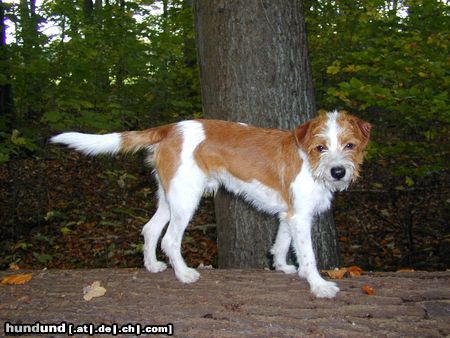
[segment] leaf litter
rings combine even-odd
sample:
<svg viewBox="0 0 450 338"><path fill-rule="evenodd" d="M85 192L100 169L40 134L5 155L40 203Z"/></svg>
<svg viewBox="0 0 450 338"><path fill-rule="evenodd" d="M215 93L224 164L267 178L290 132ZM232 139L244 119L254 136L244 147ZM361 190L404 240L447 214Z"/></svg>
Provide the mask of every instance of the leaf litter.
<svg viewBox="0 0 450 338"><path fill-rule="evenodd" d="M32 279L32 273L28 273L30 274L22 274L10 275L2 278L1 282L0 283L4 285L20 285L24 284L28 282Z"/></svg>
<svg viewBox="0 0 450 338"><path fill-rule="evenodd" d="M106 292L106 289L102 286L100 285L100 281L94 281L91 285L85 286L83 289L83 297L85 301L89 301L94 298L103 296Z"/></svg>

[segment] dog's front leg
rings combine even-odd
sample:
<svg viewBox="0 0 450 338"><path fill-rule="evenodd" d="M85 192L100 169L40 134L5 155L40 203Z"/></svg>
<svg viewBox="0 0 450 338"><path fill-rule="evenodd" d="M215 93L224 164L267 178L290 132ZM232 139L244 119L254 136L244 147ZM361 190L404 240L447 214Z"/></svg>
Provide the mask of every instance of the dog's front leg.
<svg viewBox="0 0 450 338"><path fill-rule="evenodd" d="M305 214L300 214L293 217L289 220L289 226L299 266L298 272L300 277L305 277L310 285L311 291L316 297L323 298L334 298L339 289L335 283L324 280L320 275L317 268L316 261L311 238L312 216Z"/></svg>
<svg viewBox="0 0 450 338"><path fill-rule="evenodd" d="M275 242L270 251L274 257L274 261L273 265L277 271L282 271L288 274L291 274L297 272L297 268L293 265L287 263L288 254L292 240L291 236L288 222L284 216L280 218L280 223Z"/></svg>

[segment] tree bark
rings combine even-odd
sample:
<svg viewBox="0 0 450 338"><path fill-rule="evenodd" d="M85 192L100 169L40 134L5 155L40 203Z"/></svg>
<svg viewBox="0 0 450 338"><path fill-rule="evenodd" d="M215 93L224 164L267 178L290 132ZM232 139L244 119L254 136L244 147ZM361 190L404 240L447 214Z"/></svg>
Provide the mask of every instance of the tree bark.
<svg viewBox="0 0 450 338"><path fill-rule="evenodd" d="M316 111L311 72L308 57L303 5L301 0L284 1L248 0L214 0L195 0L194 5L196 37L200 68L203 109L206 117L244 122L263 127L275 127L285 129L291 129L314 116ZM221 189L215 197L215 205L218 228L219 268L258 268L271 266L271 258L268 252L274 240L277 226L275 218L259 213L240 199L235 198ZM333 267L339 264L339 256L336 232L331 213L328 213L316 223L313 230L318 252L317 256L320 267Z"/></svg>
<svg viewBox="0 0 450 338"><path fill-rule="evenodd" d="M4 80L0 82L0 116L3 116L9 124L13 123L14 117L14 111L12 91L10 80L11 77L9 63L9 58L7 50L6 31L5 18L6 20L5 12L6 10L5 5L2 0L0 0L0 74L3 74L5 78Z"/></svg>
<svg viewBox="0 0 450 338"><path fill-rule="evenodd" d="M183 56L186 67L193 68L197 66L197 61L196 63L197 58L195 46L195 40L191 33L192 33L192 21L184 20L182 22L183 38L183 42L184 46L183 51ZM183 14L187 13L192 14L192 0L183 0L182 7ZM184 15L181 17L184 19Z"/></svg>

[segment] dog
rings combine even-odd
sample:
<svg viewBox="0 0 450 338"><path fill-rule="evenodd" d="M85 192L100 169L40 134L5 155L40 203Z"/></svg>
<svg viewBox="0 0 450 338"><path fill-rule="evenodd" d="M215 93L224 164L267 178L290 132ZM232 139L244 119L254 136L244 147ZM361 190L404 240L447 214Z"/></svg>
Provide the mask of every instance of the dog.
<svg viewBox="0 0 450 338"><path fill-rule="evenodd" d="M181 254L181 243L183 234L205 191L214 192L221 186L241 197L262 211L279 217L279 228L271 252L274 258L274 268L288 274L297 273L308 281L312 293L318 298L334 298L339 289L335 283L323 279L317 268L311 236L313 216L330 209L333 192L345 190L351 182L357 179L371 131L371 124L355 116L342 112L333 111L324 114L289 131L260 128L242 123L205 119L189 120L138 131L97 135L69 132L53 136L50 142L62 144L88 155L115 154L122 152L134 152L144 148L148 153L147 161L153 166L158 188L158 207L156 213L143 228L144 246L144 266L153 274L167 269L166 263L158 260L156 254L157 243L165 226L169 224L161 242L162 249L168 257L177 278L184 283L195 283L201 276L196 270L187 266ZM286 263L291 244L295 251L299 267Z"/></svg>

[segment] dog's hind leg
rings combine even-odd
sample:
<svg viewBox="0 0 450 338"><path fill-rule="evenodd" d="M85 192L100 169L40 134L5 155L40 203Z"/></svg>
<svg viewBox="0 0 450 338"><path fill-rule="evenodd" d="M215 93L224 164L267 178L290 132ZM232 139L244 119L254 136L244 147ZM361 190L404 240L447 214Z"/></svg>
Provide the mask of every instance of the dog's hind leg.
<svg viewBox="0 0 450 338"><path fill-rule="evenodd" d="M168 228L162 240L161 245L162 249L166 253L175 272L176 277L183 283L191 283L197 281L200 275L196 270L188 267L185 262L181 254L181 243L184 232L189 222L197 207L203 192L205 184L205 180L199 169L190 168L184 171L185 168L180 168L178 177L174 178L171 183L167 197L170 209L171 216Z"/></svg>
<svg viewBox="0 0 450 338"><path fill-rule="evenodd" d="M165 263L157 260L156 253L156 249L157 243L163 229L170 219L170 209L163 189L160 183L157 184L159 185L158 192L158 207L156 212L149 222L147 222L143 228L142 233L144 237L144 264L147 270L154 273L163 271L168 267Z"/></svg>

